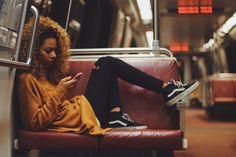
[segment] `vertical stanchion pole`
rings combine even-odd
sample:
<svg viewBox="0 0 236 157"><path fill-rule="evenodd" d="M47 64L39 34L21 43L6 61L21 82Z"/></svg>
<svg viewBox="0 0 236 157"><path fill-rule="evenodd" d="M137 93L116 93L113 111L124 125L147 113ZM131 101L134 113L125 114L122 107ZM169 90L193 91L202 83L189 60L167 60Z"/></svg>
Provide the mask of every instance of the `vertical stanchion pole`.
<svg viewBox="0 0 236 157"><path fill-rule="evenodd" d="M180 124L180 129L183 133L182 143L182 147L183 149L187 149L188 147L188 141L186 137L186 130L185 126L186 128L185 124L186 126L185 122L186 124L185 119L185 115L186 107L187 109L186 103L179 101L181 102L177 102L177 106L176 104L178 110L179 110L180 117L179 121L180 120L179 126Z"/></svg>
<svg viewBox="0 0 236 157"><path fill-rule="evenodd" d="M158 56L159 54L159 49L160 51L158 36L159 38L159 32L158 27L159 29L158 25L159 19L158 4L158 0L153 0L153 38L152 47L153 53L157 54Z"/></svg>
<svg viewBox="0 0 236 157"><path fill-rule="evenodd" d="M65 30L68 31L67 28L68 30L69 21L71 10L72 4L72 0L70 0L69 4L68 9L66 20Z"/></svg>

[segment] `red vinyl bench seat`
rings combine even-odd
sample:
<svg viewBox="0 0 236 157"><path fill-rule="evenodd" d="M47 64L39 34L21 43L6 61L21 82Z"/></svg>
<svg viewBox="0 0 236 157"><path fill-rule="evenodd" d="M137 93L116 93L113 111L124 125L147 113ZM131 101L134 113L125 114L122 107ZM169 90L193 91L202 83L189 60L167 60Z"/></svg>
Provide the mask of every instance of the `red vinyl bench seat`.
<svg viewBox="0 0 236 157"><path fill-rule="evenodd" d="M174 106L170 107L166 106L163 96L134 85L132 85L121 80L119 80L121 98L124 105L124 110L130 115L132 119L140 123L148 125L148 129L140 130L114 130L106 132L104 136L97 136L85 135L70 133L64 133L44 131L35 132L23 130L22 129L17 131L15 141L15 148L22 150L27 150L36 149L41 150L48 149L85 150L96 149L100 150L111 149L144 150L166 150L171 152L187 147L183 145L183 140L186 140L184 136L184 109L183 105L179 107ZM157 58L121 58L130 64L148 73L165 81L172 79L179 80L179 74L176 59L172 57L162 58L155 57ZM87 84L90 73L96 59L91 59L71 59L70 64L70 69L67 75L73 75L81 71L83 75L75 88L71 93L71 97L78 94L83 94Z"/></svg>

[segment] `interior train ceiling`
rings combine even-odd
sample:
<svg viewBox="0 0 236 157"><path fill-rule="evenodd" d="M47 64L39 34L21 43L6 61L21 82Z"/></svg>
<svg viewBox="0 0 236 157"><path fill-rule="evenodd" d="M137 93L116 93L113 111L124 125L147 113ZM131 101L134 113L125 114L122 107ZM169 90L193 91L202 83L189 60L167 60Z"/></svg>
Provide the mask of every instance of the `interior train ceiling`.
<svg viewBox="0 0 236 157"><path fill-rule="evenodd" d="M186 44L190 46L190 50L197 50L206 42L212 37L214 31L226 20L226 16L231 16L236 10L236 0L212 0L213 4L213 14L199 15L181 15L171 12L171 10L177 9L178 5L177 0L159 0L160 22L159 21L160 31L160 42L161 46L165 47L169 47L170 45L177 44Z"/></svg>
<svg viewBox="0 0 236 157"><path fill-rule="evenodd" d="M158 34L160 35L158 38L160 42L160 46L168 48L172 45L179 44L179 45L183 44L189 46L190 50L198 51L198 49L202 47L203 44L209 40L213 36L213 32L221 26L236 10L236 0L212 0L213 13L211 14L177 14L178 2L179 0L157 0L158 2L159 19L158 26L159 30ZM152 24L145 25L145 27L142 27L138 24L142 22L141 18L136 0L112 0L116 6L122 10L126 15L130 16L133 22L133 26L137 29L143 28L147 30L152 28ZM184 0L187 1L209 1L207 0ZM154 0L150 0L152 5ZM78 0L81 1L86 2L86 0Z"/></svg>

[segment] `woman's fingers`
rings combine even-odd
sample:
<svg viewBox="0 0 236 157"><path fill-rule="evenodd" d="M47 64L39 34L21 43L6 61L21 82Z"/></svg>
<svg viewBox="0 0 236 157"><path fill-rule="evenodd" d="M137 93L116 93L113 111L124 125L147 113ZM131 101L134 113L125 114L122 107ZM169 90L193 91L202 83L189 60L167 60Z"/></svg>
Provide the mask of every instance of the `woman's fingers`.
<svg viewBox="0 0 236 157"><path fill-rule="evenodd" d="M65 82L69 87L70 88L74 87L76 85L77 81L76 79L71 79Z"/></svg>
<svg viewBox="0 0 236 157"><path fill-rule="evenodd" d="M71 88L75 87L76 84L78 80L76 79L72 79L72 77L70 76L68 77L66 77L60 80L62 81L59 82L59 86L60 86L68 90Z"/></svg>
<svg viewBox="0 0 236 157"><path fill-rule="evenodd" d="M73 77L70 76L66 77L62 79L61 80L65 82L70 81L68 80L72 80L70 79Z"/></svg>

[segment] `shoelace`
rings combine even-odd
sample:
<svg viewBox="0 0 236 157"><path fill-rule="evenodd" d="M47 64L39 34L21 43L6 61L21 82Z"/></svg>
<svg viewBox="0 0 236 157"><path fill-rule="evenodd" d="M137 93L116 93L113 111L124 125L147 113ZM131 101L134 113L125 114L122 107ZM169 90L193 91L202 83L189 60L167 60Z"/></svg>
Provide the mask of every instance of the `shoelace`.
<svg viewBox="0 0 236 157"><path fill-rule="evenodd" d="M134 123L133 119L132 121L131 119L127 113L123 113L122 118L130 122Z"/></svg>
<svg viewBox="0 0 236 157"><path fill-rule="evenodd" d="M170 82L172 83L179 88L184 87L188 86L186 85L188 84L183 84L183 83L179 81L171 80Z"/></svg>

